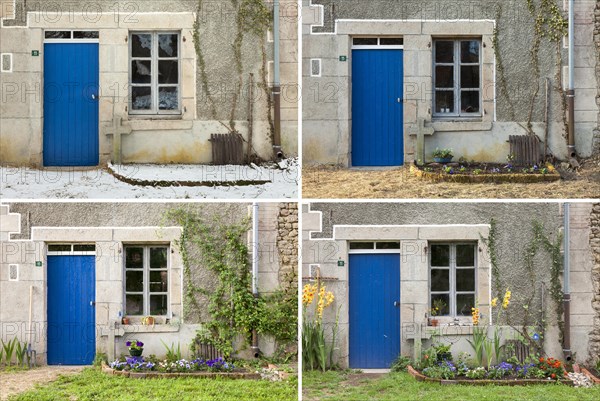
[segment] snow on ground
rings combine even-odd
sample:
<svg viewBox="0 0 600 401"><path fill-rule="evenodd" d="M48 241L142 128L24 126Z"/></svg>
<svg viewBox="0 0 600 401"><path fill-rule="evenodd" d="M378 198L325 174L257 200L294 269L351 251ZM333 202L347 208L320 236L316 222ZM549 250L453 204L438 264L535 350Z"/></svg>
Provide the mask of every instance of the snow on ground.
<svg viewBox="0 0 600 401"><path fill-rule="evenodd" d="M74 168L52 169L35 169L24 167L0 167L0 196L4 199L247 199L260 198L267 199L298 198L298 164L296 159L289 159L286 164L287 168L282 170L275 166L218 166L196 165L127 165L109 166L115 173L132 181L163 181L184 182L191 185L202 184L197 186L142 186L129 184L118 179L106 169L88 169ZM249 183L254 181L269 183L258 185L231 185L237 182Z"/></svg>

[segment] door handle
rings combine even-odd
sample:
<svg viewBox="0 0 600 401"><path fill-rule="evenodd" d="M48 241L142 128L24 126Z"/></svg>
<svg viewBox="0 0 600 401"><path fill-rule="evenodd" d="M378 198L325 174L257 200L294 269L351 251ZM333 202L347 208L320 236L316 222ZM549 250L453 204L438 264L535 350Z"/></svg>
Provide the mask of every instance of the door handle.
<svg viewBox="0 0 600 401"><path fill-rule="evenodd" d="M394 305L395 307L399 307L400 306L400 302L398 301L394 301Z"/></svg>
<svg viewBox="0 0 600 401"><path fill-rule="evenodd" d="M403 99L401 98L397 98L397 103L403 103Z"/></svg>
<svg viewBox="0 0 600 401"><path fill-rule="evenodd" d="M96 94L92 94L91 96L93 100L97 100L97 95Z"/></svg>
<svg viewBox="0 0 600 401"><path fill-rule="evenodd" d="M94 301L90 301L90 306L95 307L96 306L96 302Z"/></svg>

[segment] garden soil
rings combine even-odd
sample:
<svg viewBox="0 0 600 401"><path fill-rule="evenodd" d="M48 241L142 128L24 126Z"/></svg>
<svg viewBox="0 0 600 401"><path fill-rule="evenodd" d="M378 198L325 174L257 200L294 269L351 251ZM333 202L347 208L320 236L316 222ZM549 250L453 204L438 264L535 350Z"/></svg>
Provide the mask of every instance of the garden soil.
<svg viewBox="0 0 600 401"><path fill-rule="evenodd" d="M66 376L81 373L85 367L81 366L45 366L29 370L9 371L0 370L0 401L6 401L9 396L30 390L37 384L43 385L56 380L62 375Z"/></svg>
<svg viewBox="0 0 600 401"><path fill-rule="evenodd" d="M325 166L303 168L303 197L316 199L357 198L401 198L440 199L456 198L463 199L517 199L521 198L544 199L581 199L598 198L600 194L600 156L582 162L580 167L576 170L557 167L562 177L560 181L544 183L503 183L499 184L487 183L468 183L429 182L418 178L409 171L409 166L393 169L353 169Z"/></svg>

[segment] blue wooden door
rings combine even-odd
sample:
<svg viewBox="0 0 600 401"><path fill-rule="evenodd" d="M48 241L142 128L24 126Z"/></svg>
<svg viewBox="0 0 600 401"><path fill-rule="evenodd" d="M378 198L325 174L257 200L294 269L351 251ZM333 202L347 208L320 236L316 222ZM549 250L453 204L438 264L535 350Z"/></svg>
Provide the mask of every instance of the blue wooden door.
<svg viewBox="0 0 600 401"><path fill-rule="evenodd" d="M95 355L95 266L95 256L47 256L48 296L47 306L48 328L47 343L48 349L47 360L49 365L88 365L93 362Z"/></svg>
<svg viewBox="0 0 600 401"><path fill-rule="evenodd" d="M99 163L98 113L99 73L98 43L44 43L44 113L43 158L45 166L93 166Z"/></svg>
<svg viewBox="0 0 600 401"><path fill-rule="evenodd" d="M349 292L350 296L349 309L349 363L351 368L369 369L384 368L389 368L400 353L400 338L401 334L400 325L400 254L351 254L349 260Z"/></svg>
<svg viewBox="0 0 600 401"><path fill-rule="evenodd" d="M394 49L355 49L352 53L352 166L398 166L404 163L403 123L403 51Z"/></svg>

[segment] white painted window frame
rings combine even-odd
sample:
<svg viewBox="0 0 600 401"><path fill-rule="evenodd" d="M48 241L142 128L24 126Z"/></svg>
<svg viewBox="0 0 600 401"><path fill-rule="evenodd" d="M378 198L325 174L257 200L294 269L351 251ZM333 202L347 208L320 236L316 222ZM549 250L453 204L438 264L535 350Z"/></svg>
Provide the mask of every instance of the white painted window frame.
<svg viewBox="0 0 600 401"><path fill-rule="evenodd" d="M404 49L404 45L381 45L381 38L402 38L401 36L385 37L362 36L353 36L351 40L352 40L352 49L385 49L396 50L400 49L400 50ZM377 45L354 45L354 39L361 39L364 38L373 38L377 39Z"/></svg>
<svg viewBox="0 0 600 401"><path fill-rule="evenodd" d="M99 38L76 39L72 37L75 31L80 32L98 32L98 36L100 37L100 32L96 29L47 29L43 31L44 39L44 43L99 43ZM70 32L70 38L54 39L48 38L50 39L45 38L45 31L66 31Z"/></svg>
<svg viewBox="0 0 600 401"><path fill-rule="evenodd" d="M7 73L12 73L13 71L13 53L0 53L0 72ZM9 69L4 69L3 64L4 64L3 60L5 56L9 56Z"/></svg>
<svg viewBox="0 0 600 401"><path fill-rule="evenodd" d="M479 118L483 116L483 91L482 84L483 80L482 37L438 37L433 39L432 64L432 86L433 88L432 101L433 118L442 120L445 118L459 118L464 119L475 118ZM438 88L435 86L436 82L436 66L452 66L454 70L454 84L453 92L455 100L454 103L455 110L447 113L438 112L436 109L436 99L438 90L451 92L445 88ZM479 89L462 89L460 84L461 72L461 66L479 66ZM479 44L479 59L478 63L462 63L460 59L461 48L460 43L464 41L477 41ZM438 41L452 41L454 44L454 63L440 63L436 62L436 49ZM471 92L479 91L479 112L473 113L467 113L461 112L461 96L462 92Z"/></svg>
<svg viewBox="0 0 600 401"><path fill-rule="evenodd" d="M47 253L46 251L47 256L96 256L96 243L47 243ZM95 249L94 251L75 251L74 248L75 245L93 245ZM53 245L70 246L70 251L49 251L49 247Z"/></svg>
<svg viewBox="0 0 600 401"><path fill-rule="evenodd" d="M456 301L457 295L463 294L468 295L472 294L476 303L477 301L478 276L477 271L478 243L466 241L462 242L440 242L434 241L428 243L428 247L429 289L428 297L429 311L433 306L431 302L432 295L441 294L448 294L450 302L449 306L449 314L440 316L441 317L460 318L464 318L467 316L458 315L456 308ZM456 267L456 245L472 245L474 249L474 267ZM449 270L449 291L431 291L431 269L442 270ZM455 277L456 270L473 270L474 274L474 291L456 291L456 283ZM432 245L446 245L450 246L449 262L449 266L432 266L432 257L431 253Z"/></svg>
<svg viewBox="0 0 600 401"><path fill-rule="evenodd" d="M376 241L348 241L348 254L401 254L401 241L389 240L390 241L382 240ZM373 249L350 249L350 243L360 243L373 243ZM376 243L387 243L390 242L398 242L398 248L381 249L377 249Z"/></svg>
<svg viewBox="0 0 600 401"><path fill-rule="evenodd" d="M170 246L167 244L141 244L129 243L123 245L123 308L125 316L150 316L150 295L167 295L167 312L163 315L153 315L151 316L171 317L170 292L170 284L171 279L170 274ZM167 269L153 269L152 271L167 271L167 292L150 292L150 248L165 248L167 252ZM143 269L128 269L126 265L126 250L128 247L135 248L143 248ZM143 292L126 292L126 275L127 271L143 271ZM126 307L127 307L126 300L127 295L143 295L143 315L134 315L127 312Z"/></svg>
<svg viewBox="0 0 600 401"><path fill-rule="evenodd" d="M181 31L167 30L131 30L128 35L128 76L129 92L128 107L129 115L152 117L166 115L182 115L182 68L181 64L182 40L182 35ZM158 68L159 60L169 60L178 62L178 84L159 84L158 79ZM131 65L134 60L151 60L151 84L136 84L132 83L132 69ZM152 44L151 57L132 57L132 35L147 34L152 35ZM134 110L132 106L132 91L133 87L147 87L151 87L152 108L148 110ZM158 57L159 51L158 36L164 34L176 34L178 46L177 57ZM161 86L168 87L177 87L178 108L175 110L159 110L159 90Z"/></svg>

